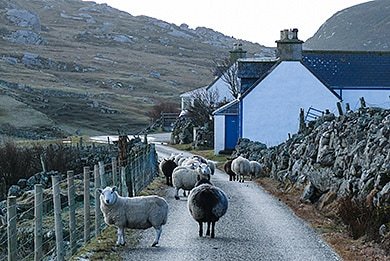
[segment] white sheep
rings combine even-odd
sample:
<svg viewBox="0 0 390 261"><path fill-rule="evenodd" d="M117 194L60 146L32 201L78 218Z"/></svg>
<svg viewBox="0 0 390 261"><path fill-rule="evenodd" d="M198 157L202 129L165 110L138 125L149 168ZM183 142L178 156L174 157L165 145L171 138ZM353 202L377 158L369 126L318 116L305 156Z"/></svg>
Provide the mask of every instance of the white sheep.
<svg viewBox="0 0 390 261"><path fill-rule="evenodd" d="M178 194L180 189L187 190L188 191L192 189L195 185L198 180L198 175L200 179L201 178L210 179L211 171L207 164L202 163L194 169L188 168L190 167L185 167L181 166L174 169L172 176L173 185L175 188L175 199L179 200L180 198ZM184 193L184 197L185 196L185 192Z"/></svg>
<svg viewBox="0 0 390 261"><path fill-rule="evenodd" d="M115 187L106 187L104 190L98 189L100 193L100 208L103 214L105 223L108 225L113 225L117 227L117 245L125 245L125 228L136 229L148 229L146 228L154 227L156 231L156 236L151 246L155 246L158 244L162 230L162 225L167 224L168 210L168 205L165 199L154 195L150 196L130 197L123 197L118 194Z"/></svg>
<svg viewBox="0 0 390 261"><path fill-rule="evenodd" d="M215 166L214 162L210 161L203 157L198 155L194 155L189 158L186 158L179 160L179 166L180 166L199 165L203 163L207 164L209 167L211 171L211 175L213 175L215 172Z"/></svg>
<svg viewBox="0 0 390 261"><path fill-rule="evenodd" d="M257 178L260 177L262 171L262 167L260 163L256 161L250 161L249 164L250 162L250 167L251 181L253 177Z"/></svg>
<svg viewBox="0 0 390 261"><path fill-rule="evenodd" d="M244 182L245 178L243 177L251 175L250 174L250 165L249 160L241 156L238 157L232 161L231 168L233 172L237 175L239 183L240 182Z"/></svg>
<svg viewBox="0 0 390 261"><path fill-rule="evenodd" d="M188 203L187 203L189 211L193 218L198 222L199 226L199 236L202 237L203 235L203 223L207 221L207 227L206 236L209 235L213 238L215 237L215 223L227 212L228 204L228 199L225 193L221 189L217 187L212 185L209 180L200 180L196 185L191 191L188 198ZM211 236L210 233L210 223L211 225Z"/></svg>

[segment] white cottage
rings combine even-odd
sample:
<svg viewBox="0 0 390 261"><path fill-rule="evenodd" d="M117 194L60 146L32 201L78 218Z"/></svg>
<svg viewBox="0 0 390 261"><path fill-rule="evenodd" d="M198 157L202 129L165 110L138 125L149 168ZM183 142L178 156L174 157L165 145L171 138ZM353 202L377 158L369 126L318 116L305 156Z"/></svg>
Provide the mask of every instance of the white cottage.
<svg viewBox="0 0 390 261"><path fill-rule="evenodd" d="M360 97L363 97L368 105L390 108L390 53L378 52L307 51L302 51L302 43L297 36L298 29L281 31L281 39L277 41L278 57L274 59L238 59L238 76L241 82L241 94L239 98L220 109L214 112L214 126L215 136L214 151L217 155L220 151L233 150L238 138L246 138L264 143L268 146L275 146L286 140L289 134L297 133L299 126L299 114L302 107L306 113L312 109L321 112L327 110L337 114L337 102L341 102L344 106L348 103L352 109L357 109Z"/></svg>
<svg viewBox="0 0 390 261"><path fill-rule="evenodd" d="M220 75L213 80L209 85L186 92L180 95L181 101L181 110L183 114L193 104L195 96L196 98L200 94L206 92L214 94L216 97L216 103L221 104L225 104L235 99L231 91L231 87L224 78L224 75ZM235 44L233 48L230 52L230 58L229 56L230 61L236 61L241 58L245 58L246 54L246 51L242 49L242 44ZM232 67L237 68L237 61Z"/></svg>

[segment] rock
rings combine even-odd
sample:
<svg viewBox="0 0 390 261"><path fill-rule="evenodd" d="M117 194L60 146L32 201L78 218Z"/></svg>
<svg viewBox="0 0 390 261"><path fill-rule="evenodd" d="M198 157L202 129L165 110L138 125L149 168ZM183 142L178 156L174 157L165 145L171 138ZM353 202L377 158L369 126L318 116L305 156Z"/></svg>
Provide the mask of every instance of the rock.
<svg viewBox="0 0 390 261"><path fill-rule="evenodd" d="M6 18L18 26L23 27L28 27L32 28L35 32L40 32L41 30L41 25L40 20L38 15L27 10L12 9L8 9L6 13Z"/></svg>
<svg viewBox="0 0 390 261"><path fill-rule="evenodd" d="M302 195L300 199L301 202L310 203L312 203L317 202L321 194L317 188L310 182L305 186L305 187Z"/></svg>
<svg viewBox="0 0 390 261"><path fill-rule="evenodd" d="M380 236L383 237L387 236L386 235L389 231L386 225L387 224L383 224L379 227L379 231L378 231Z"/></svg>
<svg viewBox="0 0 390 261"><path fill-rule="evenodd" d="M19 179L17 183L18 186L22 189L26 188L27 186L27 180L25 179Z"/></svg>
<svg viewBox="0 0 390 261"><path fill-rule="evenodd" d="M41 35L30 30L17 30L7 37L5 37L5 39L13 43L25 45L40 45L45 44L45 42L41 36L39 36Z"/></svg>
<svg viewBox="0 0 390 261"><path fill-rule="evenodd" d="M12 185L9 189L8 192L8 196L15 196L17 197L21 196L22 192L21 188L20 187L16 185Z"/></svg>

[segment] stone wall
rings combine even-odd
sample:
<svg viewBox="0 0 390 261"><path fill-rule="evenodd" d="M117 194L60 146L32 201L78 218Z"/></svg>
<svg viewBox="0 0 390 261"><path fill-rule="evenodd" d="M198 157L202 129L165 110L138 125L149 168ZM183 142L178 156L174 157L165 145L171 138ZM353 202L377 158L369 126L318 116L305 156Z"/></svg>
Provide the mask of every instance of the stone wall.
<svg viewBox="0 0 390 261"><path fill-rule="evenodd" d="M251 160L256 160L262 163L264 167L264 174L273 178L284 184L289 184L296 187L304 189L301 199L312 203L317 202L322 206L337 198L348 197L364 200L369 205L378 207L390 205L390 110L375 108L362 108L355 112L349 112L345 115L338 117L323 117L314 122L310 122L303 133L295 135L284 143L272 148L268 148L263 144L245 139L241 139L236 147L233 156L241 154Z"/></svg>

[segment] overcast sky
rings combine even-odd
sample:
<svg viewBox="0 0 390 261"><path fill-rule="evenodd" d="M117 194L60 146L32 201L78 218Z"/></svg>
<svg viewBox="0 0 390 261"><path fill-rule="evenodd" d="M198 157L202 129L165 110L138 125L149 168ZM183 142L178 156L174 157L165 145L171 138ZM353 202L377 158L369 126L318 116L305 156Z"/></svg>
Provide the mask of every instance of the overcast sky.
<svg viewBox="0 0 390 261"><path fill-rule="evenodd" d="M313 35L325 21L338 11L357 4L368 2L368 0L241 0L237 1L225 0L198 0L194 1L178 0L96 0L97 3L106 3L116 8L127 12L134 16L139 15L145 15L178 25L185 23L194 29L199 26L207 27L224 34L236 38L259 43L271 47L275 46L275 40L279 40L281 29L296 28L300 29L298 35L301 40L305 40Z"/></svg>

